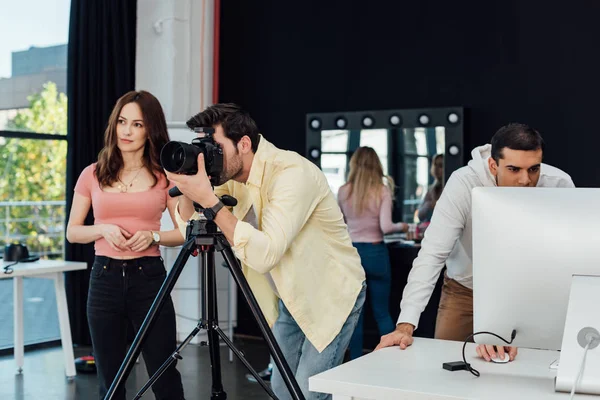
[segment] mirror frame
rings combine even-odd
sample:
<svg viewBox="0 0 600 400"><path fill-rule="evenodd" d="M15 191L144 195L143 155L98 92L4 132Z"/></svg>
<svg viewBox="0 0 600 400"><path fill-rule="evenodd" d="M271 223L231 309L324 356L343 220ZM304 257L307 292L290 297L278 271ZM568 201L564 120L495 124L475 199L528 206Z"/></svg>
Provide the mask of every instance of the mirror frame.
<svg viewBox="0 0 600 400"><path fill-rule="evenodd" d="M464 119L465 115L463 107L445 107L441 108L397 109L347 112L315 113L307 114L305 123L306 131L306 157L320 168L321 148L321 131L329 130L392 129L434 128L442 125L445 129L444 180L444 184L453 172L464 165L463 161L464 155ZM341 118L345 119L347 124L343 127L336 126L336 121ZM365 126L362 121L369 116L373 123L369 126ZM399 119L399 123L394 125L390 119L396 115ZM450 122L450 117L454 113L458 118L456 122ZM424 115L428 117L427 123L423 123L419 120ZM346 151L347 156L351 157L351 151ZM314 122L318 123L317 127L313 126Z"/></svg>

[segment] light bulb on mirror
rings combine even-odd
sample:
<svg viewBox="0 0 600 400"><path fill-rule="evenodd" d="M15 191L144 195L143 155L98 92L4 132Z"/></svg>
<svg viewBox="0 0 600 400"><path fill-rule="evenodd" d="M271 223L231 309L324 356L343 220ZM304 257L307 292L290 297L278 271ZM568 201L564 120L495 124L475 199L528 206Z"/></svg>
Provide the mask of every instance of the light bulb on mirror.
<svg viewBox="0 0 600 400"><path fill-rule="evenodd" d="M395 114L390 117L389 121L392 126L398 126L401 122L401 118L397 115Z"/></svg>
<svg viewBox="0 0 600 400"><path fill-rule="evenodd" d="M455 113L450 113L447 118L450 123L455 124L459 121L459 116Z"/></svg>

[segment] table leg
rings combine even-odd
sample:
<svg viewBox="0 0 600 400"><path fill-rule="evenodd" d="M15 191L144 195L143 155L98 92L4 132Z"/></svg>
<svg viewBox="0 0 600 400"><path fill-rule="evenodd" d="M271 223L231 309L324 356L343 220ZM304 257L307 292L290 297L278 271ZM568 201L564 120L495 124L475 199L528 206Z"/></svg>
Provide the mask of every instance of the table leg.
<svg viewBox="0 0 600 400"><path fill-rule="evenodd" d="M76 373L74 361L74 354L72 342L70 326L64 280L64 272L55 273L55 288L59 322L62 345L64 356L67 379L71 379L75 377Z"/></svg>
<svg viewBox="0 0 600 400"><path fill-rule="evenodd" d="M14 312L14 354L18 373L21 374L23 370L24 362L24 339L23 318L23 277L14 277L13 282L14 288L13 292Z"/></svg>

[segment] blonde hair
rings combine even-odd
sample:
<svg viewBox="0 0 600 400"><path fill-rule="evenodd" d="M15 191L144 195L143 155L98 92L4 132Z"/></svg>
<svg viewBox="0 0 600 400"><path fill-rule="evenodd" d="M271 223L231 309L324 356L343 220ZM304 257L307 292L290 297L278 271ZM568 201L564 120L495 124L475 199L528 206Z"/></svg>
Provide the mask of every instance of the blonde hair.
<svg viewBox="0 0 600 400"><path fill-rule="evenodd" d="M375 195L378 208L381 201L381 192L386 185L390 190L393 197L394 189L394 180L389 176L384 175L383 168L379 157L373 148L369 147L359 147L351 157L348 178L349 187L348 198L352 198L352 206L357 215L361 215L365 209L370 198Z"/></svg>

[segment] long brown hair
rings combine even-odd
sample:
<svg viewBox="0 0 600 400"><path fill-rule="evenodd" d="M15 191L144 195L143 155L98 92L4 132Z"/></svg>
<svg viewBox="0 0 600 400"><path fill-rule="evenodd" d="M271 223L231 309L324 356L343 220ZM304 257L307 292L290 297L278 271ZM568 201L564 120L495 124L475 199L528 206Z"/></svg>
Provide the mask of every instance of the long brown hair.
<svg viewBox="0 0 600 400"><path fill-rule="evenodd" d="M394 184L393 179L389 176L384 175L383 168L379 157L373 148L369 147L359 147L354 153L351 158L348 179L350 186L348 194L348 198L352 198L352 206L358 216L363 213L371 196L375 196L377 200L377 206L379 207L381 199L381 192L387 184L393 196L394 190Z"/></svg>
<svg viewBox="0 0 600 400"><path fill-rule="evenodd" d="M444 154L440 153L433 156L432 159L430 173L435 179L435 181L429 189L431 192L431 206L434 207L441 196L443 189L443 175L441 180L439 180L435 177L436 163L438 159L442 158L442 175L443 173L443 164Z"/></svg>
<svg viewBox="0 0 600 400"><path fill-rule="evenodd" d="M146 91L131 91L119 98L110 116L104 137L104 146L99 154L96 169L96 176L101 187L109 186L118 181L119 173L124 165L122 155L117 145L118 141L116 129L122 108L127 104L134 102L140 107L147 136L142 159L143 164L151 173L154 180L153 187L158 183L157 175L166 176L160 162L160 152L162 148L169 140L165 116L159 101L150 93Z"/></svg>

